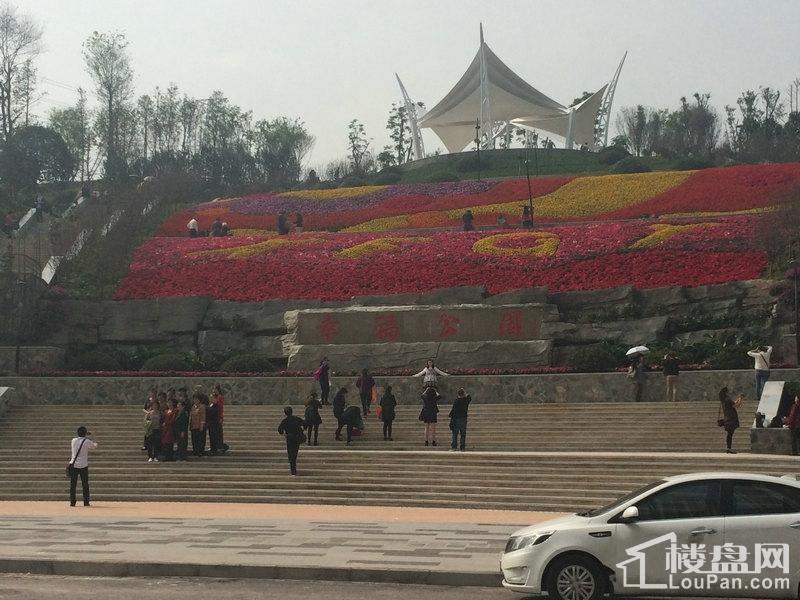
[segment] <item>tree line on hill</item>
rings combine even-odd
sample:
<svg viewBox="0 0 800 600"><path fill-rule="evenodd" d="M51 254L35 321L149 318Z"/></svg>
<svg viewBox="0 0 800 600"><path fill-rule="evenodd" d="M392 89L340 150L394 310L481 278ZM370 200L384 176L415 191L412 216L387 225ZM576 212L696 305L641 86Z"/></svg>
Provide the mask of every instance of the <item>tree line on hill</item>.
<svg viewBox="0 0 800 600"><path fill-rule="evenodd" d="M800 160L800 113L795 98L800 90L800 81L790 85L788 110L779 90L763 86L759 91L745 90L738 98L735 106L726 106L724 118L711 106L709 93L696 93L689 99L682 97L677 110L659 109L640 105L621 108L617 121L618 134L612 145L624 148L635 156L661 156L667 158L687 159L700 165L729 162L784 162Z"/></svg>

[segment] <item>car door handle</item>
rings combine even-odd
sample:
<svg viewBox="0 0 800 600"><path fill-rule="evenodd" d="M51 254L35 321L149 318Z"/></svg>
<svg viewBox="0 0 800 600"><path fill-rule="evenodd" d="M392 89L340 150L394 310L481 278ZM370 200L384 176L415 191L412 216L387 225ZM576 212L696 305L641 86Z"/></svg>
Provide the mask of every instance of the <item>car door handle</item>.
<svg viewBox="0 0 800 600"><path fill-rule="evenodd" d="M790 528L796 529L800 529L800 521L799 521L789 525Z"/></svg>
<svg viewBox="0 0 800 600"><path fill-rule="evenodd" d="M717 530L712 528L699 528L690 532L690 535L695 536L708 534L709 535L717 533Z"/></svg>

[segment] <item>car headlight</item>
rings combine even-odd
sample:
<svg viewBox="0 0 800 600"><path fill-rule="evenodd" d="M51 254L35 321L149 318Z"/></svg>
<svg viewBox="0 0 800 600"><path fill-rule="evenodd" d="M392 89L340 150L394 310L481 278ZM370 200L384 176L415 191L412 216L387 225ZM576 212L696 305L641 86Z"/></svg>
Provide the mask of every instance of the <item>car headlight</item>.
<svg viewBox="0 0 800 600"><path fill-rule="evenodd" d="M512 552L543 543L553 535L554 531L546 531L524 536L510 537L506 545L505 552L506 553Z"/></svg>

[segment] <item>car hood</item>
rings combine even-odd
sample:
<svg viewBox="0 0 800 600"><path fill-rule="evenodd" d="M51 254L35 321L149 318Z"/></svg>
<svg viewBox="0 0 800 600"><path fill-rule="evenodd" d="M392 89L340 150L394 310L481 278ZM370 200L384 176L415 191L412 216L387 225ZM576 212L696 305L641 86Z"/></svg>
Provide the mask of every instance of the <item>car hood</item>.
<svg viewBox="0 0 800 600"><path fill-rule="evenodd" d="M588 517L581 516L573 514L544 521L534 525L515 531L511 536L516 537L530 535L541 532L553 530L559 530L575 528L587 525L592 520Z"/></svg>

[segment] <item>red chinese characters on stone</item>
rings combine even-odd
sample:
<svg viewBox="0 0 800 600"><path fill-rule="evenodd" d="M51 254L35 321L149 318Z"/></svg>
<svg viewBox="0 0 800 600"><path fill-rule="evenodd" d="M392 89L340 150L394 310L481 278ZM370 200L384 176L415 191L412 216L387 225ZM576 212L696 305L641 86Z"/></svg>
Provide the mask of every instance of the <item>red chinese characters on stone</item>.
<svg viewBox="0 0 800 600"><path fill-rule="evenodd" d="M332 315L326 314L322 319L319 326L318 331L322 339L326 343L330 343L334 341L339 332L339 325Z"/></svg>
<svg viewBox="0 0 800 600"><path fill-rule="evenodd" d="M389 314L380 314L376 316L374 327L374 336L376 341L389 342L393 342L398 340L400 335L400 330L396 315L391 313Z"/></svg>
<svg viewBox="0 0 800 600"><path fill-rule="evenodd" d="M445 313L440 314L438 319L440 327L439 336L442 340L451 337L457 333L459 329L460 321L459 317Z"/></svg>
<svg viewBox="0 0 800 600"><path fill-rule="evenodd" d="M517 338L521 336L523 332L523 313L519 310L508 310L502 315L499 326L499 334L500 338Z"/></svg>

